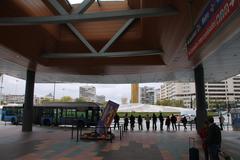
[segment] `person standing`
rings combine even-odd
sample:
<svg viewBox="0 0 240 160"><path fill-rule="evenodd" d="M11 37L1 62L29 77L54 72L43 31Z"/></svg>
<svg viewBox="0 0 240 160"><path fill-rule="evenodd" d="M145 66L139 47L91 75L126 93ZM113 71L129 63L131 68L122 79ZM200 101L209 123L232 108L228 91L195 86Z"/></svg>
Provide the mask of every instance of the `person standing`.
<svg viewBox="0 0 240 160"><path fill-rule="evenodd" d="M147 116L145 118L147 131L149 131L150 125L150 119L151 119L147 113Z"/></svg>
<svg viewBox="0 0 240 160"><path fill-rule="evenodd" d="M155 113L153 113L152 121L153 125L154 126L152 126L154 131L158 130L157 129L157 124L156 126L157 120L157 115L156 117Z"/></svg>
<svg viewBox="0 0 240 160"><path fill-rule="evenodd" d="M131 114L130 119L130 121L131 131L135 130L134 129L135 121L135 117Z"/></svg>
<svg viewBox="0 0 240 160"><path fill-rule="evenodd" d="M170 121L171 121L169 116L167 116L165 123L165 124L167 127L167 131L170 131Z"/></svg>
<svg viewBox="0 0 240 160"><path fill-rule="evenodd" d="M162 115L162 114L161 112L159 116L160 126L160 130L163 131L163 127L164 119Z"/></svg>
<svg viewBox="0 0 240 160"><path fill-rule="evenodd" d="M124 119L124 131L127 131L128 129L128 122L129 124L128 114L126 112Z"/></svg>
<svg viewBox="0 0 240 160"><path fill-rule="evenodd" d="M114 131L117 125L118 129L119 129L119 122L120 118L118 114L116 112L116 115L114 117Z"/></svg>
<svg viewBox="0 0 240 160"><path fill-rule="evenodd" d="M176 116L173 115L175 114L172 114L171 118L172 128L174 130L172 131L177 130L177 128L176 124L177 120Z"/></svg>
<svg viewBox="0 0 240 160"><path fill-rule="evenodd" d="M183 127L184 125L184 130L187 130L186 123L187 125L187 120L185 116L182 118Z"/></svg>
<svg viewBox="0 0 240 160"><path fill-rule="evenodd" d="M208 148L206 142L207 135L208 129L208 121L205 121L203 128L200 129L199 134L200 137L202 141L202 147L204 151L205 160L209 160Z"/></svg>
<svg viewBox="0 0 240 160"><path fill-rule="evenodd" d="M223 127L225 119L223 115L221 113L219 117L220 127L222 131L223 129Z"/></svg>
<svg viewBox="0 0 240 160"><path fill-rule="evenodd" d="M138 126L139 130L143 130L142 123L142 118L140 114L138 117Z"/></svg>
<svg viewBox="0 0 240 160"><path fill-rule="evenodd" d="M221 131L219 127L214 123L214 118L212 117L208 117L208 121L209 125L207 134L206 143L207 144L210 158L210 160L219 160L219 154L221 146Z"/></svg>

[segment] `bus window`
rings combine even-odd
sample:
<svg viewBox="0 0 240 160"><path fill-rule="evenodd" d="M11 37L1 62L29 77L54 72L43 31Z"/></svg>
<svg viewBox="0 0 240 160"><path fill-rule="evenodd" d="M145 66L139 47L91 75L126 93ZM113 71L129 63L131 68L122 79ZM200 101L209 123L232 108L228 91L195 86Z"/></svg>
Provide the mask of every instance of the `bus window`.
<svg viewBox="0 0 240 160"><path fill-rule="evenodd" d="M92 110L88 110L88 115L87 119L91 121L92 121L92 115L93 117Z"/></svg>
<svg viewBox="0 0 240 160"><path fill-rule="evenodd" d="M77 118L82 119L82 120L86 118L86 116L85 112L77 112Z"/></svg>

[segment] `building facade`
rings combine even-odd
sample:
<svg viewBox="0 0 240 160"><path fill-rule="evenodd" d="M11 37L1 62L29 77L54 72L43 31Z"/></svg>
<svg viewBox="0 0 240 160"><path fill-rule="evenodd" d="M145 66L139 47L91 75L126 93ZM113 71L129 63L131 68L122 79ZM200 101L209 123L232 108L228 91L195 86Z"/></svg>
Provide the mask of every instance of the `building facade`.
<svg viewBox="0 0 240 160"><path fill-rule="evenodd" d="M11 103L19 104L23 104L24 102L24 100L25 96L23 95L3 95L3 100L5 104L13 104Z"/></svg>
<svg viewBox="0 0 240 160"><path fill-rule="evenodd" d="M193 102L195 98L195 83L187 83L171 82L167 82L162 85L160 90L161 94L160 95L160 99L164 99L179 100L183 100L184 106L191 107L189 106L193 106Z"/></svg>
<svg viewBox="0 0 240 160"><path fill-rule="evenodd" d="M155 104L156 102L161 100L161 92L160 88L159 88L155 90Z"/></svg>
<svg viewBox="0 0 240 160"><path fill-rule="evenodd" d="M232 103L233 102L240 102L240 76L235 76L225 80L224 80L220 82L213 82L205 83L205 90L206 100L208 104L216 102ZM183 100L184 106L189 107L195 107L195 83L192 82L188 83L170 82L166 82L161 86L160 93L161 91L160 99L166 99Z"/></svg>
<svg viewBox="0 0 240 160"><path fill-rule="evenodd" d="M81 98L85 100L85 101L92 102L96 102L96 88L93 86L81 86L79 89L79 98Z"/></svg>
<svg viewBox="0 0 240 160"><path fill-rule="evenodd" d="M155 100L155 91L154 87L150 87L144 86L145 87L141 87L140 90L140 103L145 104L154 104Z"/></svg>
<svg viewBox="0 0 240 160"><path fill-rule="evenodd" d="M124 97L122 97L121 100L121 104L128 104L128 98Z"/></svg>
<svg viewBox="0 0 240 160"><path fill-rule="evenodd" d="M96 102L102 104L106 102L106 100L104 99L106 99L104 95L97 95L96 98Z"/></svg>
<svg viewBox="0 0 240 160"><path fill-rule="evenodd" d="M139 84L131 84L131 103L139 103Z"/></svg>

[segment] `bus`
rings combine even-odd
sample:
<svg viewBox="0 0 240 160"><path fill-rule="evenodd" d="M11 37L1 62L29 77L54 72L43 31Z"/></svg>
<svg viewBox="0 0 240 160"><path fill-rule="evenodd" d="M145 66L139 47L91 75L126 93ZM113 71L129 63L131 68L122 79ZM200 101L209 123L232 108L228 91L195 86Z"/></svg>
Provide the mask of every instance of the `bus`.
<svg viewBox="0 0 240 160"><path fill-rule="evenodd" d="M100 116L100 107L97 103L89 102L80 102L82 103L74 102L51 102L53 103L49 103L40 105L35 105L33 108L33 124L46 125L48 126L53 125L57 126L62 125L71 125L77 121L81 121L84 125L89 126L96 126ZM12 122L12 124L18 124L22 122L23 112L23 106L3 106L2 111L2 121L8 122Z"/></svg>
<svg viewBox="0 0 240 160"><path fill-rule="evenodd" d="M18 123L22 122L22 105L20 104L10 104L6 106L4 106L2 107L1 120L7 122L11 122L13 124L20 124Z"/></svg>

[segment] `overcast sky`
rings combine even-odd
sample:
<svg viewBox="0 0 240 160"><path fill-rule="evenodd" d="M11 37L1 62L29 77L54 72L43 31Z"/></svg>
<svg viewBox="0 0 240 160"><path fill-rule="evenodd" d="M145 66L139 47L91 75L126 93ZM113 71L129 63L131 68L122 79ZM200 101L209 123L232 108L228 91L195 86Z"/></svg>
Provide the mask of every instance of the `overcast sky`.
<svg viewBox="0 0 240 160"><path fill-rule="evenodd" d="M129 84L90 84L72 83L68 83L62 84L56 84L56 90L55 94L56 98L60 98L64 96L72 96L70 97L75 98L79 97L79 88L80 86L89 85L95 86L96 88L97 95L102 95L106 96L106 100L111 100L120 103L122 97L127 97L129 101L130 99L131 89L131 85ZM3 75L2 92L4 94L12 94L23 95L25 92L25 80L23 80L12 77L5 75ZM54 94L53 93L54 88L54 84L38 83L39 84L35 84L35 92L34 94L39 97L43 97L50 93ZM154 89L160 88L160 83L144 83L139 85L142 86L151 86L156 88Z"/></svg>

